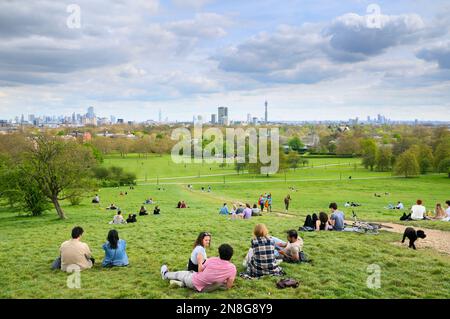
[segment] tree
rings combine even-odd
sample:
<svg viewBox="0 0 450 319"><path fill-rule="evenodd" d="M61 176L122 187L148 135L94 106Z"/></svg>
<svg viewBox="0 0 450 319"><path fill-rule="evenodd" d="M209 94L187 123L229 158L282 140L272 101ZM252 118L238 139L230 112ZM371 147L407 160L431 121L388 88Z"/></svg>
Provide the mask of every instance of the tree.
<svg viewBox="0 0 450 319"><path fill-rule="evenodd" d="M395 167L394 171L395 175L404 175L406 178L412 176L418 175L420 171L420 168L414 152L410 151L406 151L398 157Z"/></svg>
<svg viewBox="0 0 450 319"><path fill-rule="evenodd" d="M378 150L376 158L376 164L377 170L382 171L387 171L390 169L392 161L392 152L391 148L386 146L381 146Z"/></svg>
<svg viewBox="0 0 450 319"><path fill-rule="evenodd" d="M410 148L411 151L414 152L418 161L421 174L425 174L430 171L433 167L434 159L431 147L425 144L421 144L419 145L415 145Z"/></svg>
<svg viewBox="0 0 450 319"><path fill-rule="evenodd" d="M374 170L373 169L376 164L377 151L377 147L376 142L372 139L364 139L366 140L362 140L361 144L362 156L362 163L367 170L368 167L372 171Z"/></svg>
<svg viewBox="0 0 450 319"><path fill-rule="evenodd" d="M447 137L442 138L438 144L437 144L434 156L434 160L435 166L438 170L441 165L441 162L449 158L450 158L450 136L445 136Z"/></svg>
<svg viewBox="0 0 450 319"><path fill-rule="evenodd" d="M294 171L298 168L300 161L301 163L301 158L298 153L294 152L289 152L289 154L287 156L287 166L290 168L294 169Z"/></svg>
<svg viewBox="0 0 450 319"><path fill-rule="evenodd" d="M289 147L294 151L299 152L304 148L304 145L300 139L296 136L292 138L291 138L288 143Z"/></svg>
<svg viewBox="0 0 450 319"><path fill-rule="evenodd" d="M440 172L442 172L447 173L449 178L450 178L450 158L449 158L442 160L439 165L438 170Z"/></svg>
<svg viewBox="0 0 450 319"><path fill-rule="evenodd" d="M20 169L36 182L44 195L51 201L55 208L59 217L64 220L65 215L60 205L59 201L67 199L79 195L79 190L91 190L84 185L90 185L91 171L96 162L91 149L80 145L75 142L66 142L56 138L44 136L39 136L33 139L33 145L25 155L24 162L20 165Z"/></svg>

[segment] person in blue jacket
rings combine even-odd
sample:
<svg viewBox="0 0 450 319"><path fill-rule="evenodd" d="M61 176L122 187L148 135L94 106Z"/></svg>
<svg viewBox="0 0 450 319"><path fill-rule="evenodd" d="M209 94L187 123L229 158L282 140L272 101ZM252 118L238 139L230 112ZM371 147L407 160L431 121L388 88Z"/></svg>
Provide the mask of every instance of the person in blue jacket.
<svg viewBox="0 0 450 319"><path fill-rule="evenodd" d="M126 241L122 239L119 239L119 233L114 229L109 231L106 244L105 242L102 247L105 252L105 257L102 263L102 267L125 266L129 265L128 257L126 253Z"/></svg>

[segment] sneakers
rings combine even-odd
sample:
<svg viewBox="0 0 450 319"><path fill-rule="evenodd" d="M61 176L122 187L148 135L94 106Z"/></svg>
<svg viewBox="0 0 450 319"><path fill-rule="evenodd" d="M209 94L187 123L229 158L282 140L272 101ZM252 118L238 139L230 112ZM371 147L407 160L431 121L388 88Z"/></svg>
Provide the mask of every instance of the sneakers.
<svg viewBox="0 0 450 319"><path fill-rule="evenodd" d="M161 276L164 281L166 278L166 274L168 271L168 269L167 265L162 265L161 268Z"/></svg>
<svg viewBox="0 0 450 319"><path fill-rule="evenodd" d="M174 288L179 288L177 287L181 288L184 287L184 283L180 281L176 280L170 280L170 284L169 287Z"/></svg>

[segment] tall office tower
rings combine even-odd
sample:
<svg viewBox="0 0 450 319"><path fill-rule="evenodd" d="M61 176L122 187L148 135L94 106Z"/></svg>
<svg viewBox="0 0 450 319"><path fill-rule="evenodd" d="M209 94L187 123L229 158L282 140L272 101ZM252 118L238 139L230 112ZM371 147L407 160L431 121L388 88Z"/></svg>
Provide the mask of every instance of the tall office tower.
<svg viewBox="0 0 450 319"><path fill-rule="evenodd" d="M218 122L221 126L222 125L225 123L225 118L228 119L228 108L226 107L219 107L218 110Z"/></svg>
<svg viewBox="0 0 450 319"><path fill-rule="evenodd" d="M215 114L211 114L211 124L216 124L217 122L216 123L217 119L217 115Z"/></svg>
<svg viewBox="0 0 450 319"><path fill-rule="evenodd" d="M90 108L89 106L86 116L87 118L92 119L95 117L94 109L95 108L91 106Z"/></svg>
<svg viewBox="0 0 450 319"><path fill-rule="evenodd" d="M158 118L158 122L161 123L162 121L162 114L161 109L159 109Z"/></svg>
<svg viewBox="0 0 450 319"><path fill-rule="evenodd" d="M110 119L111 124L115 124L116 122L116 117L112 115L111 114Z"/></svg>
<svg viewBox="0 0 450 319"><path fill-rule="evenodd" d="M28 114L28 122L32 124L33 124L35 120L35 116L34 114L30 114L29 116Z"/></svg>
<svg viewBox="0 0 450 319"><path fill-rule="evenodd" d="M74 124L76 123L76 115L74 111L71 118L71 123Z"/></svg>
<svg viewBox="0 0 450 319"><path fill-rule="evenodd" d="M247 123L251 123L252 119L251 115L249 112L247 115Z"/></svg>
<svg viewBox="0 0 450 319"><path fill-rule="evenodd" d="M265 122L267 125L268 121L268 103L269 102L265 101Z"/></svg>

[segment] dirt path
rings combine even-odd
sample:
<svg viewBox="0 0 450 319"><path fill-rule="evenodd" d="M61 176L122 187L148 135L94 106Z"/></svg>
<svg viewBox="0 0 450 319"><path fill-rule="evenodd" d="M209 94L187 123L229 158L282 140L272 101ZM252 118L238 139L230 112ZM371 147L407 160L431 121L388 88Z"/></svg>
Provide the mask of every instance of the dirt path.
<svg viewBox="0 0 450 319"><path fill-rule="evenodd" d="M420 229L424 231L427 236L425 239L419 239L414 243L418 249L423 248L432 248L436 250L450 255L450 232L438 230L426 229L427 228L412 227L417 230ZM386 223L384 222L381 224L392 228L381 228L384 230L401 234L399 237L399 244L407 247L410 240L406 239L404 244L400 244L403 232L408 226L401 225L393 223Z"/></svg>

